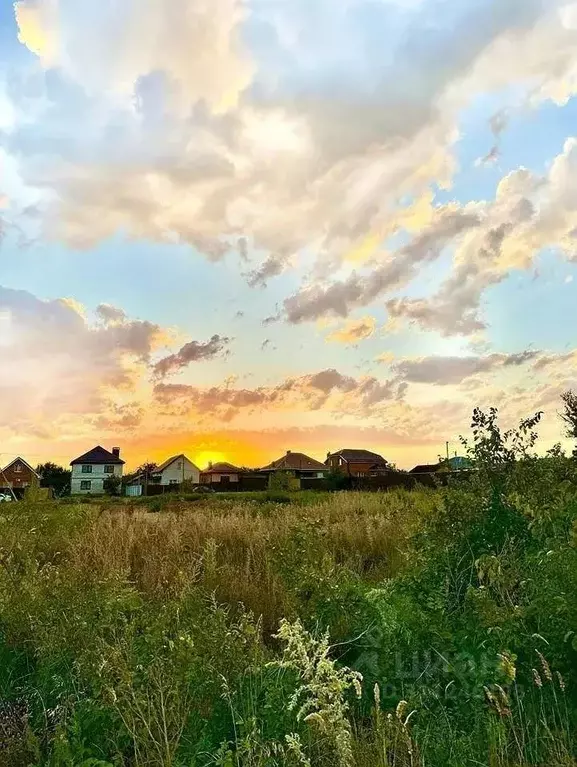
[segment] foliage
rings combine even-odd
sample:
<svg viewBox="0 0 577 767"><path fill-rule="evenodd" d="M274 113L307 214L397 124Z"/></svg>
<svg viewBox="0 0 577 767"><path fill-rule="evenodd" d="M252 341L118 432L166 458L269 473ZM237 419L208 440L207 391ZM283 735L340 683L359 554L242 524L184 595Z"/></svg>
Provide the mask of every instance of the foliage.
<svg viewBox="0 0 577 767"><path fill-rule="evenodd" d="M541 458L534 454L536 419L528 419L515 431L502 431L496 411L476 412L470 453L476 470L437 489L378 493L279 493L291 501L280 505L270 494L165 496L131 502L119 499L4 504L0 530L0 763L14 767L333 767L338 764L359 767L576 767L577 707L577 463L556 447ZM145 514L153 502L161 513Z"/></svg>
<svg viewBox="0 0 577 767"><path fill-rule="evenodd" d="M120 495L122 484L122 478L114 474L110 474L104 479L103 486L104 492L108 495L115 496Z"/></svg>
<svg viewBox="0 0 577 767"><path fill-rule="evenodd" d="M562 395L562 400L564 407L561 417L566 426L566 436L577 441L577 393L571 390L569 390ZM577 446L576 448L575 455L577 455Z"/></svg>
<svg viewBox="0 0 577 767"><path fill-rule="evenodd" d="M53 489L56 496L61 497L70 492L71 471L51 462L47 462L36 467L36 472L40 477L41 483L41 487Z"/></svg>
<svg viewBox="0 0 577 767"><path fill-rule="evenodd" d="M298 489L300 485L298 478L295 477L293 472L287 471L276 471L270 473L268 486L271 493L287 493Z"/></svg>
<svg viewBox="0 0 577 767"><path fill-rule="evenodd" d="M153 462L145 462L132 472L124 474L122 481L124 485L128 484L135 478L140 475L147 479L150 482L152 476L158 467L157 463Z"/></svg>

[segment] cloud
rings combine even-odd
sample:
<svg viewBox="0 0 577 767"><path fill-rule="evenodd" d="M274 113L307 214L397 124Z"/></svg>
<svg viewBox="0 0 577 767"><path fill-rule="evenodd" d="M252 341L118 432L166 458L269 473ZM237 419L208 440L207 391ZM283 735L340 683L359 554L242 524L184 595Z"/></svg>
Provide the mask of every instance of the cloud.
<svg viewBox="0 0 577 767"><path fill-rule="evenodd" d="M326 286L313 286L302 290L285 300L284 305L286 319L293 324L314 320L327 315L346 317L353 309L367 306L380 296L404 286L415 276L418 267L438 258L444 247L462 233L481 224L481 218L472 205L461 210L450 205L438 208L434 221L397 253L389 255L384 262L366 274L359 274L355 271L346 279L330 283Z"/></svg>
<svg viewBox="0 0 577 767"><path fill-rule="evenodd" d="M165 342L165 333L161 327L149 322L124 318L112 325L89 324L82 308L75 301L63 299L42 300L28 292L0 287L0 340L4 362L0 368L0 420L4 428L24 434L43 428L49 431L59 428L79 429L89 419L107 412L111 402L133 392L148 369L152 353Z"/></svg>
<svg viewBox="0 0 577 767"><path fill-rule="evenodd" d="M97 92L109 89L131 97L139 78L162 71L169 80L170 95L177 105L186 111L195 101L203 100L218 112L233 106L251 79L251 64L242 51L240 40L240 24L243 18L243 3L238 0L213 0L209 3L187 0L167 4L162 0L124 0L121 7L114 3L96 6L89 0L22 0L14 5L20 41L39 57L46 67L59 67L85 87ZM102 56L103 40L106 45L106 55Z"/></svg>
<svg viewBox="0 0 577 767"><path fill-rule="evenodd" d="M346 413L350 415L367 415L379 413L385 402L401 399L403 390L399 391L399 385L393 381L382 381L372 376L360 378L345 375L334 369L326 369L316 373L288 378L274 386L263 386L253 389L239 388L230 384L206 388L176 384L158 383L154 389L155 397L162 407L165 415L179 418L188 415L218 417L228 422L246 413L258 412L261 416L267 412L271 414L321 411Z"/></svg>
<svg viewBox="0 0 577 767"><path fill-rule="evenodd" d="M546 176L538 177L523 169L510 173L501 180L494 201L485 203L480 208L480 225L473 228L462 240L455 251L452 273L431 298L400 298L387 300L387 308L391 319L397 321L403 319L427 329L436 330L446 336L457 334L471 335L485 328L485 323L479 316L480 303L486 289L503 281L513 269L527 270L534 267L535 259L544 247L554 247L570 261L577 261L577 250L574 236L577 229L577 139L569 138L560 155L556 157Z"/></svg>
<svg viewBox="0 0 577 767"><path fill-rule="evenodd" d="M42 210L48 234L85 248L120 231L135 237L187 243L214 260L248 239L262 259L248 277L255 286L286 270L297 253L307 264L314 252L313 274L325 274L368 242L389 234L404 197L420 198L433 184L449 185L456 165L451 155L460 113L476 95L517 84L532 104L548 98L560 103L573 93L577 33L558 13L563 0L482 0L456 12L451 2L421 3L418 13L407 14L401 4L361 1L342 3L249 0L194 1L128 0L123 6L79 0L24 0L16 6L21 38L64 81L29 105L30 100L13 93L23 119L4 137L7 150L18 159L25 184L43 194ZM383 45L382 30L391 30L391 44ZM68 81L73 81L85 91L74 95ZM63 136L63 125L75 126L73 133ZM361 284L357 289L368 296L371 288ZM107 56L102 57L102 39L107 40ZM440 12L447 25L435 23Z"/></svg>
<svg viewBox="0 0 577 767"><path fill-rule="evenodd" d="M126 320L126 313L121 309L104 303L97 306L96 311L97 316L107 325L123 324Z"/></svg>
<svg viewBox="0 0 577 767"><path fill-rule="evenodd" d="M282 257L271 255L259 266L259 268L251 272L248 277L248 284L252 287L256 287L258 286L265 287L270 278L280 275L285 270L286 266L285 260Z"/></svg>
<svg viewBox="0 0 577 767"><path fill-rule="evenodd" d="M230 342L230 338L218 335L214 335L206 342L191 341L186 344L176 353L165 357L158 361L154 366L153 372L156 377L162 378L179 371L193 363L213 359L226 353L227 348Z"/></svg>
<svg viewBox="0 0 577 767"><path fill-rule="evenodd" d="M326 337L328 341L348 345L355 344L361 341L369 338L374 334L376 327L376 320L372 317L368 316L356 320L352 320L342 326L340 330L335 331Z"/></svg>
<svg viewBox="0 0 577 767"><path fill-rule="evenodd" d="M442 385L450 385L459 384L469 378L483 374L494 373L507 368L521 367L540 358L541 352L528 350L523 352L512 354L497 353L485 356L452 357L434 356L411 360L404 360L392 366L394 371L405 382L412 383Z"/></svg>

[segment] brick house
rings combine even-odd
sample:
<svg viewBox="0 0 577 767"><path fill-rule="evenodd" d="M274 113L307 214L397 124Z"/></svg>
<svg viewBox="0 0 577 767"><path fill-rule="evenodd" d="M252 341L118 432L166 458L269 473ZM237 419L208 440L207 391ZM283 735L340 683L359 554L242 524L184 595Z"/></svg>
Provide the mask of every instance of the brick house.
<svg viewBox="0 0 577 767"><path fill-rule="evenodd" d="M299 478L321 478L325 477L329 470L327 466L317 461L302 453L297 452L293 452L289 450L285 455L268 465L260 469L258 473L271 475L277 472L288 472Z"/></svg>
<svg viewBox="0 0 577 767"><path fill-rule="evenodd" d="M340 471L344 474L351 477L378 476L385 474L390 470L388 462L380 455L364 449L343 449L337 452L328 454L325 464L333 471Z"/></svg>
<svg viewBox="0 0 577 767"><path fill-rule="evenodd" d="M39 486L40 478L34 469L21 457L17 457L10 463L0 471L0 490L18 490L22 491L29 487L35 486Z"/></svg>

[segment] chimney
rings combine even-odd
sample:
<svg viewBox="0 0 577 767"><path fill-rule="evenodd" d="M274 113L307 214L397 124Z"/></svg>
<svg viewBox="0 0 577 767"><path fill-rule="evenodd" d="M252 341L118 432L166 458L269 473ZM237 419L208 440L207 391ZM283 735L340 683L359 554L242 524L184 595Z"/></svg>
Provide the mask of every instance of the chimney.
<svg viewBox="0 0 577 767"><path fill-rule="evenodd" d="M291 450L287 450L287 453L285 454L289 455L291 454Z"/></svg>
<svg viewBox="0 0 577 767"><path fill-rule="evenodd" d="M208 469L212 471L213 465L212 461L209 461L208 465Z"/></svg>
<svg viewBox="0 0 577 767"><path fill-rule="evenodd" d="M113 454L115 458L119 458L120 454L120 448L118 447L113 447L112 450L112 454Z"/></svg>

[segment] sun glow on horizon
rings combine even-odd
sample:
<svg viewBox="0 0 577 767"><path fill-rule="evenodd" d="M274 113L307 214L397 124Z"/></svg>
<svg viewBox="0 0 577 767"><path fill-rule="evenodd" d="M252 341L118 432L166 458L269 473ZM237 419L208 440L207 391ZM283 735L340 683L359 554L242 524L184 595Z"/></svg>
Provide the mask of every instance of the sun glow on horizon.
<svg viewBox="0 0 577 767"><path fill-rule="evenodd" d="M226 456L224 453L216 451L209 451L205 450L194 454L193 461L202 471L211 463L222 462L226 460Z"/></svg>

